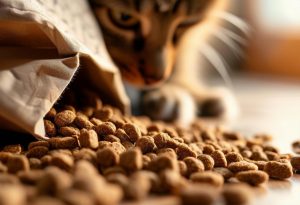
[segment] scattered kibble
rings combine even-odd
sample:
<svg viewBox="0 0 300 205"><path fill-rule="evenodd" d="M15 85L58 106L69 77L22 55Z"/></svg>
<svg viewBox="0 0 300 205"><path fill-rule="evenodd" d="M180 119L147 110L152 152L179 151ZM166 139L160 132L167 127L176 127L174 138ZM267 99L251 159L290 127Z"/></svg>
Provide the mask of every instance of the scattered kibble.
<svg viewBox="0 0 300 205"><path fill-rule="evenodd" d="M249 184L255 186L262 184L268 181L269 177L267 173L263 171L255 170L252 170L248 171L244 171L237 173L236 177L239 181L248 183Z"/></svg>
<svg viewBox="0 0 300 205"><path fill-rule="evenodd" d="M280 179L290 178L294 172L298 173L300 169L299 157L288 154L281 154L277 148L270 145L270 135L257 135L251 139L246 139L242 134L228 131L218 127L206 126L205 122L196 120L189 129L163 122L153 122L149 118L123 115L118 109L108 105L104 105L97 95L87 91L75 106L69 104L53 108L45 115L44 122L47 140L30 142L29 145L17 144L4 146L0 151L0 204L2 199L9 200L13 203L24 205L56 204L61 205L65 204L76 205L82 204L93 205L113 205L122 204L124 200L136 201L145 199L150 195L171 195L184 205L202 204L207 205L223 202L229 205L239 205L248 204L251 199L251 186L258 186L268 182L269 178ZM300 149L300 142L295 142L292 147L297 154ZM7 197L14 192L15 198Z"/></svg>
<svg viewBox="0 0 300 205"><path fill-rule="evenodd" d="M278 179L282 180L285 179L292 177L293 173L292 167L290 163L291 162L284 162L271 161L267 162L264 168L264 170L271 178Z"/></svg>

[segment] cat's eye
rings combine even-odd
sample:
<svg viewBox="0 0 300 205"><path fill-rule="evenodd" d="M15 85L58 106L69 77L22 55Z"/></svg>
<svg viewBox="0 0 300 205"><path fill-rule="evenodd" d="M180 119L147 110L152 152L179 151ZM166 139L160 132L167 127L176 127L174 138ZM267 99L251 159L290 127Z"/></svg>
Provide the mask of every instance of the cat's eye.
<svg viewBox="0 0 300 205"><path fill-rule="evenodd" d="M109 16L113 23L118 26L123 28L128 29L132 28L138 25L140 20L128 13L117 10L109 10Z"/></svg>

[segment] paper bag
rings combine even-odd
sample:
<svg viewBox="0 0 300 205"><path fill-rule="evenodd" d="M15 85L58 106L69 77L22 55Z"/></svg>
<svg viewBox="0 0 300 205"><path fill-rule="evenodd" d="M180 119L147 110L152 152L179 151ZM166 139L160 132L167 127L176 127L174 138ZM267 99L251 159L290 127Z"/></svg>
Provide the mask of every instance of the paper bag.
<svg viewBox="0 0 300 205"><path fill-rule="evenodd" d="M100 29L87 1L83 0L65 0L61 1L49 0L0 0L0 129L21 130L32 134L40 139L46 139L43 121L43 117L60 97L79 69L88 76L90 81L99 93L103 92L112 99L117 106L124 111L128 110L129 101L127 97L117 68L110 58L104 43Z"/></svg>

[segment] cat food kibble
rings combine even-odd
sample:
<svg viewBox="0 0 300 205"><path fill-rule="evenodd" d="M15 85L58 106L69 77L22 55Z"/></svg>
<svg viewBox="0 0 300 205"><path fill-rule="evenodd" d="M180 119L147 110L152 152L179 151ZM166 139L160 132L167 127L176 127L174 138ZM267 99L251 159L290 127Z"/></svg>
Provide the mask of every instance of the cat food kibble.
<svg viewBox="0 0 300 205"><path fill-rule="evenodd" d="M213 205L217 198L217 194L216 190L212 187L206 185L206 186L201 185L197 184L198 185L193 185L186 187L188 188L183 189L181 193L180 194L181 204L184 205Z"/></svg>
<svg viewBox="0 0 300 205"><path fill-rule="evenodd" d="M88 130L84 128L82 129L81 129L79 137L79 143L81 147L91 148L92 149L96 149L98 146L98 138L97 133L93 130Z"/></svg>
<svg viewBox="0 0 300 205"><path fill-rule="evenodd" d="M296 172L300 171L300 157L298 156L294 157L292 157L291 162L291 164L293 168Z"/></svg>
<svg viewBox="0 0 300 205"><path fill-rule="evenodd" d="M226 158L223 152L219 150L215 150L217 151L213 151L211 154L211 156L214 160L214 166L217 167L227 167L227 163Z"/></svg>
<svg viewBox="0 0 300 205"><path fill-rule="evenodd" d="M77 104L57 105L46 114L44 122L47 140L43 141L33 141L28 144L15 144L3 146L0 150L0 204L6 205L20 205L38 205L42 204L73 205L113 205L122 204L126 201L143 201L163 195L173 199L172 204L193 205L210 205L218 203L222 204L239 205L248 204L252 197L251 192L253 186L258 186L268 182L269 178L280 179L286 179L299 172L299 157L288 154L281 154L276 147L271 146L267 135L257 135L251 139L245 139L241 133L226 131L218 127L208 126L202 121L196 121L188 128L183 128L174 124L163 122L153 122L148 117L129 116L123 115L121 111L109 105L104 105L98 97L90 91L80 96ZM160 196L155 203L164 204ZM299 144L293 143L294 150L298 149ZM17 196L9 197L13 190ZM7 187L7 192L1 187ZM1 200L8 200L4 204Z"/></svg>
<svg viewBox="0 0 300 205"><path fill-rule="evenodd" d="M293 151L297 154L300 154L300 140L296 141L292 143L292 147Z"/></svg>
<svg viewBox="0 0 300 205"><path fill-rule="evenodd" d="M209 155L204 154L200 154L200 155L196 157L200 160L201 160L205 168L205 170L212 170L214 166L214 159Z"/></svg>
<svg viewBox="0 0 300 205"><path fill-rule="evenodd" d="M224 181L224 180L223 176L215 172L211 171L207 171L203 172L196 172L190 175L190 179L194 182L201 183L205 183L209 184L213 186L220 187L223 185Z"/></svg>
<svg viewBox="0 0 300 205"><path fill-rule="evenodd" d="M235 185L231 185L225 186L223 192L222 190L222 195L224 199L226 205L249 205L253 196L252 192L251 191L247 186L239 184Z"/></svg>
<svg viewBox="0 0 300 205"><path fill-rule="evenodd" d="M55 124L59 127L61 127L69 125L75 120L76 116L76 114L72 111L68 110L64 110L64 111L57 113L57 115L56 115L54 120Z"/></svg>
<svg viewBox="0 0 300 205"><path fill-rule="evenodd" d="M254 163L252 163L245 161L241 161L239 162L235 162L231 163L228 167L229 170L235 173L243 171L254 170L258 170L257 164L256 166Z"/></svg>
<svg viewBox="0 0 300 205"><path fill-rule="evenodd" d="M262 171L256 170L251 170L249 171L243 171L236 174L236 177L239 181L248 183L255 186L259 185L268 181L269 177L267 173Z"/></svg>
<svg viewBox="0 0 300 205"><path fill-rule="evenodd" d="M125 170L132 171L136 171L142 168L143 164L142 159L142 154L140 149L134 148L129 150L128 150L120 155L120 164Z"/></svg>
<svg viewBox="0 0 300 205"><path fill-rule="evenodd" d="M292 177L293 173L292 167L290 163L291 162L284 162L271 161L267 162L264 168L264 171L271 177L269 178L280 179L286 179Z"/></svg>

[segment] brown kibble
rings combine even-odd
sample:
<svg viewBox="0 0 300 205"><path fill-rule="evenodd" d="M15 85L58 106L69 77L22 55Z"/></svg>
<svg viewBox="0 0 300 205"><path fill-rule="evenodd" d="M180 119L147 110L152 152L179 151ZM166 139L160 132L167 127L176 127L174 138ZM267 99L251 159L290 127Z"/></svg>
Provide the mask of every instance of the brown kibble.
<svg viewBox="0 0 300 205"><path fill-rule="evenodd" d="M103 123L95 127L95 130L99 136L112 135L114 134L116 130L116 126L113 123L109 122L103 122Z"/></svg>
<svg viewBox="0 0 300 205"><path fill-rule="evenodd" d="M230 141L237 141L242 139L243 138L240 133L234 132L223 132L222 134L225 140Z"/></svg>
<svg viewBox="0 0 300 205"><path fill-rule="evenodd" d="M283 180L281 179L286 179L292 177L293 173L292 171L292 167L290 163L289 162L287 163L274 161L270 161L266 163L264 170L270 177L271 178L278 179Z"/></svg>
<svg viewBox="0 0 300 205"><path fill-rule="evenodd" d="M32 170L28 171L22 171L17 174L18 177L22 183L31 185L35 185L38 180L42 177L44 176L44 171L40 170Z"/></svg>
<svg viewBox="0 0 300 205"><path fill-rule="evenodd" d="M215 150L215 148L211 145L207 144L203 146L203 154L208 154L208 155L212 154Z"/></svg>
<svg viewBox="0 0 300 205"><path fill-rule="evenodd" d="M100 167L105 168L113 166L118 164L120 158L116 151L112 148L110 147L109 147L102 149L98 150L96 154L97 154L97 165Z"/></svg>
<svg viewBox="0 0 300 205"><path fill-rule="evenodd" d="M5 152L1 151L0 154L0 161L5 164L6 164L8 160L13 154L9 152Z"/></svg>
<svg viewBox="0 0 300 205"><path fill-rule="evenodd" d="M239 181L247 183L254 186L257 186L268 181L269 177L267 173L263 171L255 170L251 170L249 171L243 171L236 174L236 177Z"/></svg>
<svg viewBox="0 0 300 205"><path fill-rule="evenodd" d="M50 145L50 148L55 149L73 149L79 146L78 143L78 138L77 140L76 136L71 136L69 137L54 137L49 139L48 141Z"/></svg>
<svg viewBox="0 0 300 205"><path fill-rule="evenodd" d="M205 170L212 170L214 166L214 162L213 158L209 155L205 154L202 154L197 157L197 158L202 161L203 164L205 168Z"/></svg>
<svg viewBox="0 0 300 205"><path fill-rule="evenodd" d="M224 198L225 202L226 205L246 205L250 204L253 195L251 190L246 186L241 184L236 184L238 185L229 185L224 187L222 194Z"/></svg>
<svg viewBox="0 0 300 205"><path fill-rule="evenodd" d="M12 173L16 173L20 171L26 171L30 169L30 166L28 160L25 156L21 155L13 155L9 157L7 163L8 172Z"/></svg>
<svg viewBox="0 0 300 205"><path fill-rule="evenodd" d="M80 135L80 130L77 128L69 126L64 126L66 127L60 127L59 129L59 133L63 136L69 136L76 135Z"/></svg>
<svg viewBox="0 0 300 205"><path fill-rule="evenodd" d="M135 124L129 123L127 123L123 125L123 128L127 135L128 135L129 139L132 143L136 142L141 136L141 131Z"/></svg>
<svg viewBox="0 0 300 205"><path fill-rule="evenodd" d="M94 125L93 123L89 121L88 117L84 115L77 115L74 121L75 125L82 129L84 128L87 129L91 129L95 126Z"/></svg>
<svg viewBox="0 0 300 205"><path fill-rule="evenodd" d="M114 173L105 174L106 178L107 181L111 183L119 185L124 190L127 185L128 185L129 181L128 177L125 174L117 172L112 172Z"/></svg>
<svg viewBox="0 0 300 205"><path fill-rule="evenodd" d="M299 171L300 169L300 157L298 156L294 157L292 157L291 162L291 164L293 168L295 171Z"/></svg>
<svg viewBox="0 0 300 205"><path fill-rule="evenodd" d="M57 113L55 108L52 107L45 116L45 119L48 119L53 120L55 117Z"/></svg>
<svg viewBox="0 0 300 205"><path fill-rule="evenodd" d="M196 154L188 145L181 143L181 145L180 143L176 149L176 153L178 157L179 160L182 160L186 158L187 157L194 157L194 159L197 155Z"/></svg>
<svg viewBox="0 0 300 205"><path fill-rule="evenodd" d="M71 205L93 205L94 203L94 201L90 194L86 192L79 190L73 189L69 189L63 192L59 195L60 199L66 203L66 204Z"/></svg>
<svg viewBox="0 0 300 205"><path fill-rule="evenodd" d="M50 163L51 165L56 166L64 170L69 171L71 170L74 165L74 162L73 158L66 154L60 153L56 153L52 155L52 159Z"/></svg>
<svg viewBox="0 0 300 205"><path fill-rule="evenodd" d="M22 146L19 144L16 144L12 145L8 145L4 146L3 150L1 151L5 152L9 152L15 154L20 154L22 151Z"/></svg>
<svg viewBox="0 0 300 205"><path fill-rule="evenodd" d="M121 142L129 141L129 137L123 129L119 128L116 130L115 136L119 138Z"/></svg>
<svg viewBox="0 0 300 205"><path fill-rule="evenodd" d="M136 148L131 148L133 149L128 150L120 155L120 165L126 170L131 172L132 171L136 171L142 168L143 164L142 158L142 154L141 150Z"/></svg>
<svg viewBox="0 0 300 205"><path fill-rule="evenodd" d="M183 161L186 163L187 167L187 176L190 176L192 173L197 172L203 172L205 169L203 164L202 161L199 160L193 157L186 157Z"/></svg>
<svg viewBox="0 0 300 205"><path fill-rule="evenodd" d="M36 146L43 146L49 148L50 146L48 142L49 141L33 141L35 142L31 142L28 146L28 150L31 149Z"/></svg>
<svg viewBox="0 0 300 205"><path fill-rule="evenodd" d="M88 130L84 128L82 130L81 128L79 139L80 146L83 147L87 148L96 149L98 146L98 138L97 133L93 130Z"/></svg>
<svg viewBox="0 0 300 205"><path fill-rule="evenodd" d="M102 169L102 172L103 176L108 176L112 174L116 174L116 173L125 175L127 174L126 172L121 166L117 165L116 166L112 166L107 168Z"/></svg>
<svg viewBox="0 0 300 205"><path fill-rule="evenodd" d="M92 115L96 118L101 120L102 121L108 121L113 115L113 110L109 107L102 107L101 109L97 110L94 111L94 115Z"/></svg>
<svg viewBox="0 0 300 205"><path fill-rule="evenodd" d="M28 151L26 154L27 157L30 158L40 158L47 154L49 150L48 149L47 147L43 146L36 146L34 147L29 150Z"/></svg>
<svg viewBox="0 0 300 205"><path fill-rule="evenodd" d="M214 166L217 167L227 167L227 163L226 158L223 152L219 150L214 150L216 151L212 152L211 156L214 160Z"/></svg>
<svg viewBox="0 0 300 205"><path fill-rule="evenodd" d="M182 176L186 176L187 172L187 165L182 161L178 161L178 163L179 171Z"/></svg>
<svg viewBox="0 0 300 205"><path fill-rule="evenodd" d="M149 165L148 168L154 172L160 173L159 172L163 171L161 170L169 169L174 170L178 172L179 170L178 164L176 160L173 158L169 156L165 155L161 155L152 160Z"/></svg>
<svg viewBox="0 0 300 205"><path fill-rule="evenodd" d="M269 151L265 151L265 153L269 161L276 161L280 159L279 153L278 155L276 152Z"/></svg>
<svg viewBox="0 0 300 205"><path fill-rule="evenodd" d="M149 152L153 152L156 148L156 146L154 142L154 139L152 137L148 136L142 136L144 137L140 137L136 142L135 146L140 147L141 150L143 154L145 154Z"/></svg>
<svg viewBox="0 0 300 205"><path fill-rule="evenodd" d="M255 151L253 152L252 153L252 154L250 158L251 160L260 161L268 161L268 157L267 156L264 152L260 151Z"/></svg>
<svg viewBox="0 0 300 205"><path fill-rule="evenodd" d="M190 179L194 182L199 183L205 183L209 184L213 186L220 187L224 184L224 180L223 176L215 172L211 171L206 171L204 172L196 172L190 175Z"/></svg>
<svg viewBox="0 0 300 205"><path fill-rule="evenodd" d="M96 118L93 118L89 120L91 121L89 122L93 123L94 126L97 126L103 123L104 122Z"/></svg>
<svg viewBox="0 0 300 205"><path fill-rule="evenodd" d="M151 188L151 183L147 175L146 175L142 172L135 172L134 174L130 176L129 181L124 188L125 196L127 199L140 200L146 198Z"/></svg>
<svg viewBox="0 0 300 205"><path fill-rule="evenodd" d="M94 164L96 163L96 152L88 148L82 148L82 149L74 151L73 154L73 156L75 161L84 160L88 161Z"/></svg>
<svg viewBox="0 0 300 205"><path fill-rule="evenodd" d="M229 170L228 168L221 167L217 167L213 169L214 172L219 174L222 175L225 181L229 180L230 178L234 176L234 173Z"/></svg>
<svg viewBox="0 0 300 205"><path fill-rule="evenodd" d="M252 151L248 150L243 150L241 153L241 155L245 158L246 158L250 159L252 155Z"/></svg>
<svg viewBox="0 0 300 205"><path fill-rule="evenodd" d="M65 203L63 203L60 199L48 196L42 195L40 196L38 196L33 199L30 203L32 205L65 205Z"/></svg>
<svg viewBox="0 0 300 205"><path fill-rule="evenodd" d="M243 171L255 170L259 170L258 169L257 165L256 165L253 163L245 161L241 161L239 162L235 162L231 163L228 167L229 170L235 173Z"/></svg>
<svg viewBox="0 0 300 205"><path fill-rule="evenodd" d="M293 152L297 153L295 154L300 154L300 140L293 142L292 145Z"/></svg>
<svg viewBox="0 0 300 205"><path fill-rule="evenodd" d="M164 169L166 170L161 171L159 175L160 183L160 188L159 186L160 191L167 193L177 194L184 188L186 184L184 180L184 178L182 178L179 172L174 170L168 169Z"/></svg>
<svg viewBox="0 0 300 205"><path fill-rule="evenodd" d="M55 126L53 122L52 124L52 122L48 120L44 120L44 125L46 134L48 137L52 137L56 136L57 131Z"/></svg>
<svg viewBox="0 0 300 205"><path fill-rule="evenodd" d="M115 205L120 204L120 200L121 200L123 196L123 191L122 193L121 187L118 186L113 184L106 183L104 179L101 175L97 175L91 174L88 175L84 172L79 174L74 177L73 186L75 189L84 191L91 194L92 196L95 200L95 204Z"/></svg>
<svg viewBox="0 0 300 205"><path fill-rule="evenodd" d="M60 112L56 115L54 120L55 124L59 127L61 127L69 125L73 122L76 117L76 114L73 112L69 110L65 110L61 112Z"/></svg>
<svg viewBox="0 0 300 205"><path fill-rule="evenodd" d="M76 109L71 105L67 105L63 106L64 111L65 110L69 110L75 113L76 113Z"/></svg>
<svg viewBox="0 0 300 205"><path fill-rule="evenodd" d="M162 148L171 148L175 149L178 145L179 143L175 140L171 138L168 134L164 133L158 133L153 136L154 141L157 147L157 148L161 149Z"/></svg>
<svg viewBox="0 0 300 205"><path fill-rule="evenodd" d="M56 195L58 195L68 188L72 185L72 180L70 175L64 171L59 169L55 167L50 167L45 168L44 176L40 178L37 182L37 190L39 194Z"/></svg>
<svg viewBox="0 0 300 205"><path fill-rule="evenodd" d="M29 158L30 169L32 170L35 169L41 169L42 167L42 163L40 159L36 158Z"/></svg>
<svg viewBox="0 0 300 205"><path fill-rule="evenodd" d="M48 155L43 156L40 160L41 160L41 163L42 167L46 167L50 165L52 160L52 156Z"/></svg>
<svg viewBox="0 0 300 205"><path fill-rule="evenodd" d="M168 148L165 148L157 150L156 154L159 156L165 155L170 157L176 160L177 158L176 151L175 153L174 149Z"/></svg>
<svg viewBox="0 0 300 205"><path fill-rule="evenodd" d="M183 189L180 194L181 204L186 205L210 205L214 204L217 198L217 193L214 187L209 186L205 186L197 184L193 184Z"/></svg>
<svg viewBox="0 0 300 205"><path fill-rule="evenodd" d="M105 141L112 142L119 142L120 144L121 140L119 138L114 135L106 135L104 138Z"/></svg>
<svg viewBox="0 0 300 205"><path fill-rule="evenodd" d="M226 156L227 163L229 164L233 162L238 162L243 160L243 156L242 158L241 154L234 152L229 152L231 153L227 153Z"/></svg>

